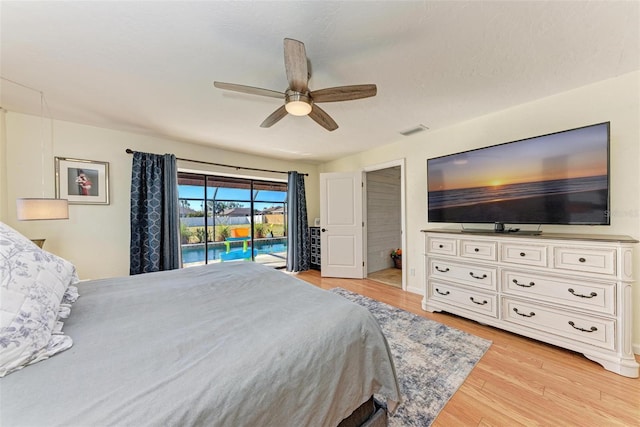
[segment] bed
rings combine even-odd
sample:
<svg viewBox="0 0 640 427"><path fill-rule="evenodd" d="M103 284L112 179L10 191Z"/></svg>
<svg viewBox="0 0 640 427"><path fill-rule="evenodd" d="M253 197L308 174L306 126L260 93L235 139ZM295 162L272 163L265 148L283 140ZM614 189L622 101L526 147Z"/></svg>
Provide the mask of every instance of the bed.
<svg viewBox="0 0 640 427"><path fill-rule="evenodd" d="M0 425L13 426L64 425L108 425L305 426L336 426L355 411L360 420L345 420L342 425L357 425L384 417L384 408L379 411L370 398L375 395L386 400L388 409L392 411L400 400L397 378L387 343L375 319L366 309L279 271L250 262L233 262L135 276L76 283L75 268L69 275L60 310L71 307L67 318L54 321L58 328L63 320L63 332L54 329L50 337L67 337L73 344L54 354L39 355L40 361L9 372L0 380ZM0 351L7 351L7 334L7 318L3 318L0 340ZM80 295L71 305L63 302L75 285ZM3 264L2 289L7 296L5 283L8 278ZM41 253L28 246L29 257ZM0 251L6 251L6 244L0 244ZM356 411L364 403L367 410Z"/></svg>

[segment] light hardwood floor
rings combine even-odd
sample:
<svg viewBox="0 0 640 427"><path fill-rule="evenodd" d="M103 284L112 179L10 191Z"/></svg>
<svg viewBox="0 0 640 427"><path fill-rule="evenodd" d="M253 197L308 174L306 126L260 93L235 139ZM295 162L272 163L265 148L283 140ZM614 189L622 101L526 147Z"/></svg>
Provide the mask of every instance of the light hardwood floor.
<svg viewBox="0 0 640 427"><path fill-rule="evenodd" d="M374 281L381 282L390 286L393 286L402 289L402 270L395 268L387 268L379 271L368 274L367 278Z"/></svg>
<svg viewBox="0 0 640 427"><path fill-rule="evenodd" d="M421 296L369 280L322 278L317 270L297 274L298 278L325 289L341 287L487 339L494 343L439 415L433 426L604 426L640 426L640 380L623 377L605 370L599 365L576 353L473 322L450 314L424 312L421 307Z"/></svg>

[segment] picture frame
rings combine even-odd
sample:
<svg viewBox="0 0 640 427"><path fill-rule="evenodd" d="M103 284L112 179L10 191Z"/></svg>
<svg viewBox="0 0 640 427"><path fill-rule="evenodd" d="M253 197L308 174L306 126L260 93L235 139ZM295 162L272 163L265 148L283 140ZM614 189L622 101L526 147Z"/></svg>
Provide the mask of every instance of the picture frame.
<svg viewBox="0 0 640 427"><path fill-rule="evenodd" d="M55 186L56 198L67 199L69 204L96 204L109 205L109 162L60 157L55 157Z"/></svg>

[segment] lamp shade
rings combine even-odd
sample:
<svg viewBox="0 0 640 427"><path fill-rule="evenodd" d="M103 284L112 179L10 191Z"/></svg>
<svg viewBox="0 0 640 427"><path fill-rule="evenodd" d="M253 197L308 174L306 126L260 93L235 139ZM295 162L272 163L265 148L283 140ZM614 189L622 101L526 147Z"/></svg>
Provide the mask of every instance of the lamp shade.
<svg viewBox="0 0 640 427"><path fill-rule="evenodd" d="M46 220L67 219L69 218L68 209L68 201L64 199L34 198L19 198L17 201L17 219L21 221L32 220Z"/></svg>

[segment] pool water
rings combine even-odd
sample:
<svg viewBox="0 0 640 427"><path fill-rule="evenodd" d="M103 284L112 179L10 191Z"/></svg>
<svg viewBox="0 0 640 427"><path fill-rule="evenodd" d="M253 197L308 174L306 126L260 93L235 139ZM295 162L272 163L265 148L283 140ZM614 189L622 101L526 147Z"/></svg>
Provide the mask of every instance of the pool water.
<svg viewBox="0 0 640 427"><path fill-rule="evenodd" d="M267 241L254 241L254 248L258 250L258 254L269 254L286 252L287 248L286 239L270 239ZM203 243L198 245L182 246L182 258L183 264L205 262L205 248ZM207 257L208 261L220 260L220 254L226 253L226 245L219 243L210 243L208 246ZM233 242L230 246L230 252L242 252L242 242Z"/></svg>

